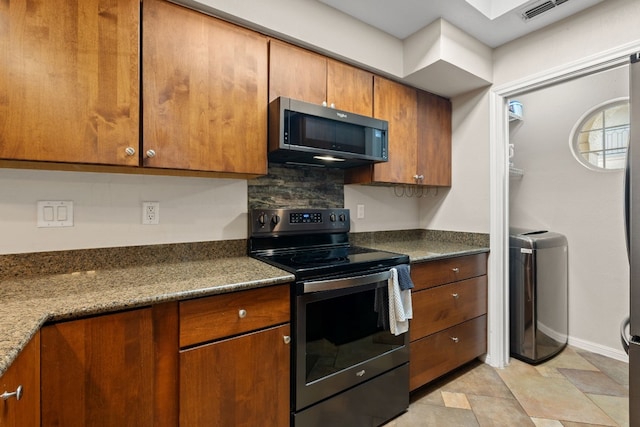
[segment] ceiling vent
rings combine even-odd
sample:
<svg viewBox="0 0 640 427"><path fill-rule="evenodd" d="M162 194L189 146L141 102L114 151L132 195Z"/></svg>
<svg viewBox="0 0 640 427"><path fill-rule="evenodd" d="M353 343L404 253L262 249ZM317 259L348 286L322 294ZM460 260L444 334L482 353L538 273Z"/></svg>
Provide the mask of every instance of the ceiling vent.
<svg viewBox="0 0 640 427"><path fill-rule="evenodd" d="M570 0L547 0L539 3L532 7L527 8L521 12L521 16L524 21L527 21L543 14L555 8L556 7L568 2Z"/></svg>

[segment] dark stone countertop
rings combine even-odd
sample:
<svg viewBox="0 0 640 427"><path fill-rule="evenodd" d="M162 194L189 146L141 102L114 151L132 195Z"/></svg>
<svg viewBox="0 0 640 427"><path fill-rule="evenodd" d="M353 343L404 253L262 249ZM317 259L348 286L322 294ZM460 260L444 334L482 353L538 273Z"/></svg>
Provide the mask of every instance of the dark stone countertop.
<svg viewBox="0 0 640 427"><path fill-rule="evenodd" d="M293 281L294 275L246 256L246 241L224 241L169 245L82 250L0 256L0 343L0 375L2 375L37 331L47 322L69 319L172 301L274 285ZM410 230L399 232L360 233L351 236L352 243L377 249L408 254L412 263L489 251L487 236L467 233L447 232L440 234L422 230Z"/></svg>

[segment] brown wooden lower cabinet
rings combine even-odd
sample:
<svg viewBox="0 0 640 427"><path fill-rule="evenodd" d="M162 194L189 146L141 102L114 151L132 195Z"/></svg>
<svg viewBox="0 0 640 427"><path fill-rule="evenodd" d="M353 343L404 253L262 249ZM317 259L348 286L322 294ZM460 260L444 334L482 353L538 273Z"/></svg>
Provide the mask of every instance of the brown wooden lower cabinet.
<svg viewBox="0 0 640 427"><path fill-rule="evenodd" d="M154 425L154 353L152 309L147 308L47 325L41 331L41 380L42 426L86 427L115 426L150 427Z"/></svg>
<svg viewBox="0 0 640 427"><path fill-rule="evenodd" d="M413 307L413 318L410 323L410 391L416 389L485 353L487 346L487 328L486 324L487 302L487 278L486 271L487 253L481 253L411 264L411 276L415 286L412 293Z"/></svg>
<svg viewBox="0 0 640 427"><path fill-rule="evenodd" d="M184 301L165 302L150 307L51 324L42 328L36 354L40 360L31 364L41 368L41 415L42 426L86 427L119 426L141 427L150 426L289 426L290 364L289 284ZM20 421L9 426L33 427L40 425ZM0 427L4 426L4 413L0 413ZM226 336L219 338L219 330L226 330ZM0 380L9 379L9 371ZM25 392L37 387L25 387Z"/></svg>
<svg viewBox="0 0 640 427"><path fill-rule="evenodd" d="M216 427L263 426L284 427L289 425L290 361L290 347L288 341L290 334L290 324L286 324L181 351L180 356L180 427L192 426L196 427L207 426Z"/></svg>
<svg viewBox="0 0 640 427"><path fill-rule="evenodd" d="M470 361L486 352L486 314L447 329L410 343L410 390L413 390Z"/></svg>
<svg viewBox="0 0 640 427"><path fill-rule="evenodd" d="M36 334L0 379L0 394L9 393L16 393L20 386L21 396L19 401L16 394L5 399L0 398L0 427L40 427L40 333Z"/></svg>

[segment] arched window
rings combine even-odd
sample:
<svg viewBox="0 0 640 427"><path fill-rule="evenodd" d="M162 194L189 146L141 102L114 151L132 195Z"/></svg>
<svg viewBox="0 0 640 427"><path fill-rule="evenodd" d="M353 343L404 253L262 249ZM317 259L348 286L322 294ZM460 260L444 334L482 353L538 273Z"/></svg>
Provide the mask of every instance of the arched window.
<svg viewBox="0 0 640 427"><path fill-rule="evenodd" d="M626 155L629 139L630 124L629 103L628 99L618 99L599 106L586 113L574 128L571 141L572 151L577 160L586 167L593 170L616 170L625 168Z"/></svg>

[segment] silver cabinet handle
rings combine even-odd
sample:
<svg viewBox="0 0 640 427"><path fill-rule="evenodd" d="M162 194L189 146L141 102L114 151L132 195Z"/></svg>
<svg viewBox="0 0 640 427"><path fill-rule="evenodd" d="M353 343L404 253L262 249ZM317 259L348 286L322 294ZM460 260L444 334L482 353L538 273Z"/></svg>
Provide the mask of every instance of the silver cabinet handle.
<svg viewBox="0 0 640 427"><path fill-rule="evenodd" d="M451 339L454 343L458 343L459 342L459 338L457 337L450 337Z"/></svg>
<svg viewBox="0 0 640 427"><path fill-rule="evenodd" d="M459 294L457 293L453 293L452 296L454 299L458 299L459 298Z"/></svg>
<svg viewBox="0 0 640 427"><path fill-rule="evenodd" d="M7 400L12 397L15 397L16 400L20 400L22 397L23 392L23 388L20 384L14 392L8 392L6 391L0 395L1 400Z"/></svg>
<svg viewBox="0 0 640 427"><path fill-rule="evenodd" d="M238 313L239 318L245 318L247 315L247 311L244 309L240 309Z"/></svg>
<svg viewBox="0 0 640 427"><path fill-rule="evenodd" d="M146 153L147 157L152 158L156 156L156 154L155 150L151 149L147 150Z"/></svg>
<svg viewBox="0 0 640 427"><path fill-rule="evenodd" d="M283 340L285 344L289 344L291 341L291 337L289 336L285 336L284 335Z"/></svg>
<svg viewBox="0 0 640 427"><path fill-rule="evenodd" d="M459 273L459 269L458 267L454 267L453 269L452 267L452 271L455 273Z"/></svg>
<svg viewBox="0 0 640 427"><path fill-rule="evenodd" d="M125 154L128 156L132 156L135 155L136 151L133 147L127 147L125 150Z"/></svg>

